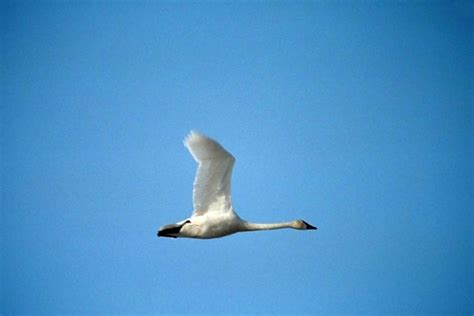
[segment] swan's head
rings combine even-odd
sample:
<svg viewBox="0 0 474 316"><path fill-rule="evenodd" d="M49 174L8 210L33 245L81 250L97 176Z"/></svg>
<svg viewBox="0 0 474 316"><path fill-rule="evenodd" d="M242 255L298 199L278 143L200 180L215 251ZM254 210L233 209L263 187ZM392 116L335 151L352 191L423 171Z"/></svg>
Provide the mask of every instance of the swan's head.
<svg viewBox="0 0 474 316"><path fill-rule="evenodd" d="M302 220L297 220L293 223L295 223L295 228L301 230L317 230L317 227L313 226L306 222Z"/></svg>

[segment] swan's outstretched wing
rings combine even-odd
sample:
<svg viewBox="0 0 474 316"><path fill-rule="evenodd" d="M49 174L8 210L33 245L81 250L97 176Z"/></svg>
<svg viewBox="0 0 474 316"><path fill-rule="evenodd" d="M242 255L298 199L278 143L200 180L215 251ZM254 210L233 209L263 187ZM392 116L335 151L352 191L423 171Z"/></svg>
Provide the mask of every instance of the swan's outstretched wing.
<svg viewBox="0 0 474 316"><path fill-rule="evenodd" d="M207 212L232 212L231 199L231 174L235 158L220 145L215 141L201 134L191 131L184 141L185 146L187 147L194 158L198 163L197 173L194 181L193 194L193 199L194 207L193 216L201 215Z"/></svg>

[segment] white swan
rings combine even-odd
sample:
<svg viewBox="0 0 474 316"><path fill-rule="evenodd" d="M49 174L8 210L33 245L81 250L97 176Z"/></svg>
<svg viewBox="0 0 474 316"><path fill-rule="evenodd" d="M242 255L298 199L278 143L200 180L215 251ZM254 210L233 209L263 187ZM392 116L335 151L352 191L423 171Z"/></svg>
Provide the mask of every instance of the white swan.
<svg viewBox="0 0 474 316"><path fill-rule="evenodd" d="M318 229L302 220L279 223L262 224L252 223L243 220L234 212L231 202L230 185L232 169L234 164L235 158L215 141L192 130L183 142L198 163L197 173L194 181L193 198L194 210L191 217L175 224L163 225L157 233L158 237L170 237L175 238L179 237L198 238L204 239L221 237L238 232L287 228L302 230L313 230Z"/></svg>

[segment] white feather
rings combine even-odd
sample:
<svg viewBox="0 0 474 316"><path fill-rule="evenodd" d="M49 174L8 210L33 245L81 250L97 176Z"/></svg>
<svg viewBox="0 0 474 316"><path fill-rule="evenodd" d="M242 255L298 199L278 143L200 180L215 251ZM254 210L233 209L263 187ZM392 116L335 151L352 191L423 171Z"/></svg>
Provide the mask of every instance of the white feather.
<svg viewBox="0 0 474 316"><path fill-rule="evenodd" d="M203 215L209 212L218 212L223 213L228 212L232 212L231 195L231 176L235 158L220 145L216 141L196 132L192 131L185 139L184 143L194 158L198 162L198 166L194 182L193 193L193 201L194 207L193 216Z"/></svg>

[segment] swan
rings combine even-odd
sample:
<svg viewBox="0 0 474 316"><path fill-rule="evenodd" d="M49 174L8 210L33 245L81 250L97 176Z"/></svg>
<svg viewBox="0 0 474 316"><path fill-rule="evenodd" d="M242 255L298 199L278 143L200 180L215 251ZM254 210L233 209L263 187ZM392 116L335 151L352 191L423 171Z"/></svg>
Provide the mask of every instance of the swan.
<svg viewBox="0 0 474 316"><path fill-rule="evenodd" d="M241 219L233 209L231 201L231 172L236 159L216 141L192 130L184 140L184 144L188 149L198 165L193 187L193 203L194 209L191 217L174 224L163 225L157 232L157 237L169 237L173 238L182 237L204 239L217 238L240 232L290 228L300 230L316 230L317 228L302 220L277 223L252 223Z"/></svg>

